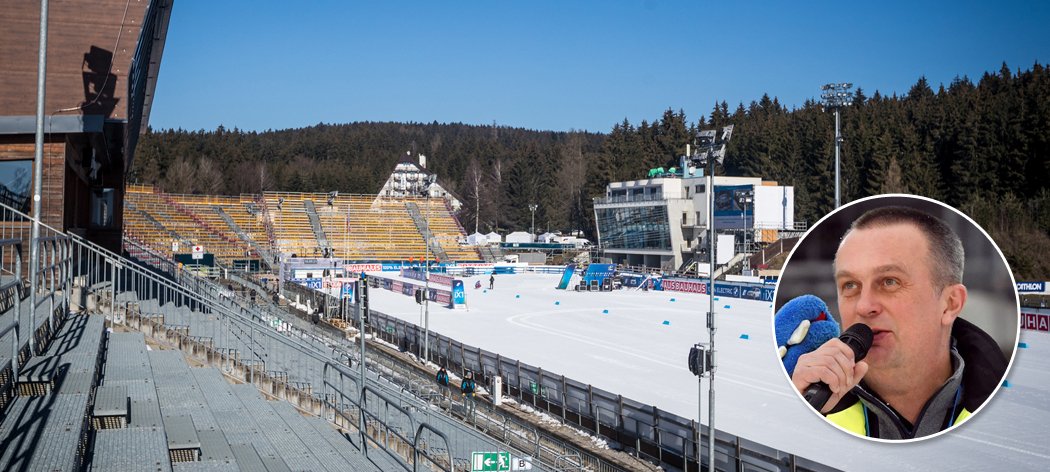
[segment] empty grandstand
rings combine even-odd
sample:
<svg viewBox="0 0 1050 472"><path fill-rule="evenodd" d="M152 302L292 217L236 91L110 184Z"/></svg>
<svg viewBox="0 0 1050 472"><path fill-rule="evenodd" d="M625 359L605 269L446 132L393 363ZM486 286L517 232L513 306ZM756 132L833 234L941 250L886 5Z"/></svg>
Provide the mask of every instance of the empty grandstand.
<svg viewBox="0 0 1050 472"><path fill-rule="evenodd" d="M267 192L262 195L242 195L238 197L166 194L151 186L134 185L128 187L125 213L126 237L160 253L173 256L190 254L193 246L203 246L223 267L240 268L250 265L252 261L270 263L274 254L289 257L335 257L349 262L421 260L428 258L439 261L475 261L481 259L477 249L459 244L466 236L447 200L416 197L386 197L374 195L337 195L322 193Z"/></svg>
<svg viewBox="0 0 1050 472"><path fill-rule="evenodd" d="M3 364L0 386L0 467L4 470L295 470L468 470L473 451L501 451L519 458L535 454L538 468L553 449L534 434L511 447L505 442L518 431L509 431L506 418L501 422L503 441L463 424L465 411L451 404L432 410L422 390L408 391L410 371L371 352L366 359L353 345L310 331L286 312L252 306L220 285L175 269L166 277L81 238L44 227L45 258L53 263L32 278L23 268L23 233L0 241L4 251L4 310L0 318L0 360ZM29 217L3 206L7 228L22 227ZM488 417L485 428L497 426Z"/></svg>

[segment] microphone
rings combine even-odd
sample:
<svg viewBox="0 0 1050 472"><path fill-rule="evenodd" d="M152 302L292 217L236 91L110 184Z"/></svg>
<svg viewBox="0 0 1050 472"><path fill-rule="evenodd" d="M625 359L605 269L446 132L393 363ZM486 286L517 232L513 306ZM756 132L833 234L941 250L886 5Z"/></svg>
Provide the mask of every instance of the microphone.
<svg viewBox="0 0 1050 472"><path fill-rule="evenodd" d="M873 341L873 334L871 329L867 325L860 323L856 323L847 329L839 338L844 343L851 348L854 354L854 361L859 362L865 357ZM819 411L823 408L829 399L832 393L829 386L823 382L817 382L807 387L803 394L803 396L809 404Z"/></svg>

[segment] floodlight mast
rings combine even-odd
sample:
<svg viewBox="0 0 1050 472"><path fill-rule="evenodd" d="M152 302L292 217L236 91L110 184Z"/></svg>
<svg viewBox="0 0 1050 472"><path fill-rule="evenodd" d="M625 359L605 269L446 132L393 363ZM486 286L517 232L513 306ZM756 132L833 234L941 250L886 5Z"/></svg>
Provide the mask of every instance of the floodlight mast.
<svg viewBox="0 0 1050 472"><path fill-rule="evenodd" d="M853 105L853 93L850 89L853 87L853 83L830 83L821 87L822 92L821 96L824 109L833 109L835 116L835 208L841 207L840 176L840 146L843 140L840 133L840 108Z"/></svg>
<svg viewBox="0 0 1050 472"><path fill-rule="evenodd" d="M705 373L710 376L709 387L708 418L708 471L714 472L715 400L714 377L716 366L714 342L716 329L714 312L716 235L714 221L714 162L723 163L726 150L726 144L731 138L734 125L728 125L722 129L720 138L716 129L699 131L696 140L697 153L689 157L695 164L707 164L707 181L706 188L708 204L707 221L709 252L709 281L708 286L709 308L707 315L707 324L709 332L709 360L706 371L700 373L699 385L702 390L702 379ZM698 437L697 463L699 468L701 460L699 449L700 438ZM702 416L702 405L699 414Z"/></svg>

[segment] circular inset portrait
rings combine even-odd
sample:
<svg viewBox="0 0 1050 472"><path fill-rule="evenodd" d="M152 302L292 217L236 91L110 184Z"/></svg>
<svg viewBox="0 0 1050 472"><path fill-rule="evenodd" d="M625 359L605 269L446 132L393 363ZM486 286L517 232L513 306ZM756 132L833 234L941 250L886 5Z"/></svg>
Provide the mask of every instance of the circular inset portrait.
<svg viewBox="0 0 1050 472"><path fill-rule="evenodd" d="M961 425L989 402L1004 380L1019 337L1019 304L1012 274L999 248L975 222L954 208L928 198L908 195L881 195L852 202L823 217L798 243L783 266L775 298L774 331L777 351L789 382L808 406L837 428L861 437L889 441L909 441L932 437Z"/></svg>

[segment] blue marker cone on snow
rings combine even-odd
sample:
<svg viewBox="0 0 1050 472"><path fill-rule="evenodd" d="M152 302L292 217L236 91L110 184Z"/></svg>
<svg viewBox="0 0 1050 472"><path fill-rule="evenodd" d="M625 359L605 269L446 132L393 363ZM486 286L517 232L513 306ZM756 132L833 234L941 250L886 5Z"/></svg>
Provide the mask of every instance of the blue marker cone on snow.
<svg viewBox="0 0 1050 472"><path fill-rule="evenodd" d="M554 305L555 304L556 305L560 305L560 301L555 301Z"/></svg>
<svg viewBox="0 0 1050 472"><path fill-rule="evenodd" d="M671 298L670 301L671 302L675 302L676 300L675 298Z"/></svg>
<svg viewBox="0 0 1050 472"><path fill-rule="evenodd" d="M1009 388L1011 385L1009 381L1008 380L1004 380L1002 386L1005 387Z"/></svg>
<svg viewBox="0 0 1050 472"><path fill-rule="evenodd" d="M714 301L719 301L719 297L714 297Z"/></svg>
<svg viewBox="0 0 1050 472"><path fill-rule="evenodd" d="M1019 342L1018 344L1018 348L1022 348L1023 349L1028 348L1028 347L1027 343L1023 342Z"/></svg>
<svg viewBox="0 0 1050 472"><path fill-rule="evenodd" d="M518 298L520 298L520 294L516 294L515 296L516 300Z"/></svg>
<svg viewBox="0 0 1050 472"><path fill-rule="evenodd" d="M601 312L604 314L608 314L609 312L609 310L607 309L605 309Z"/></svg>
<svg viewBox="0 0 1050 472"><path fill-rule="evenodd" d="M740 339L748 340L749 339L749 335L745 333L744 333L740 335Z"/></svg>
<svg viewBox="0 0 1050 472"><path fill-rule="evenodd" d="M730 305L725 305L724 308L726 309L730 309Z"/></svg>
<svg viewBox="0 0 1050 472"><path fill-rule="evenodd" d="M670 325L670 324L669 320L665 320L661 323L664 325Z"/></svg>
<svg viewBox="0 0 1050 472"><path fill-rule="evenodd" d="M482 293L487 293L487 289L486 289L482 291L484 292Z"/></svg>

